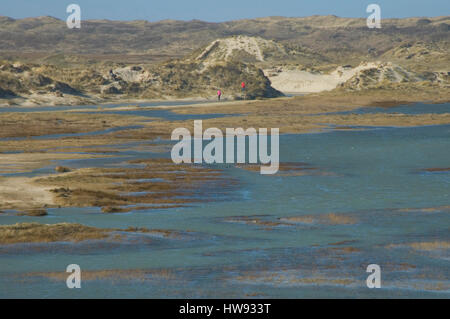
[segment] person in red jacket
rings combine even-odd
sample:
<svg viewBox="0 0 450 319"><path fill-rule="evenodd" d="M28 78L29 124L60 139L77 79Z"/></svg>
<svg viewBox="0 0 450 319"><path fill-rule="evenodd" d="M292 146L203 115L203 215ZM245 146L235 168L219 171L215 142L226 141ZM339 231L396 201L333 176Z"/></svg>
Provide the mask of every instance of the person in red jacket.
<svg viewBox="0 0 450 319"><path fill-rule="evenodd" d="M246 83L244 82L241 83L242 94L242 98L245 99L246 99L246 91L245 93L246 87Z"/></svg>
<svg viewBox="0 0 450 319"><path fill-rule="evenodd" d="M219 90L217 91L218 101L220 101L221 100L222 92L223 91Z"/></svg>

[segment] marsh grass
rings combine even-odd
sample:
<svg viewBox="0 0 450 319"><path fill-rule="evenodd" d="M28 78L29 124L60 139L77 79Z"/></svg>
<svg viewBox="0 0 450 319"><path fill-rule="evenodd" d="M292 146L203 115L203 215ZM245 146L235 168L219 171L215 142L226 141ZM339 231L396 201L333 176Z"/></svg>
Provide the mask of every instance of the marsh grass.
<svg viewBox="0 0 450 319"><path fill-rule="evenodd" d="M54 188L52 190L55 202L61 206L92 207L102 207L103 213L117 213L149 209L162 209L178 207L184 207L185 205L213 200L217 200L217 195L223 196L227 191L231 191L237 187L238 183L233 179L227 179L222 175L222 171L194 165L176 165L169 159L150 159L148 160L134 160L129 164L142 164L142 168L98 168L80 169L63 175L49 176L37 179L36 183ZM134 181L143 181L138 183Z"/></svg>
<svg viewBox="0 0 450 319"><path fill-rule="evenodd" d="M131 227L124 229L97 228L78 224L65 223L53 224L26 223L19 223L12 225L0 225L0 244L37 243L66 242L80 242L92 240L111 240L120 242L128 240L126 234L146 234L160 237L177 239L183 237L182 233L176 231L160 229L150 229L139 227Z"/></svg>
<svg viewBox="0 0 450 319"><path fill-rule="evenodd" d="M319 215L312 215L298 216L281 218L280 220L287 222L294 223L311 224L315 224L315 223L319 224L332 225L352 225L357 223L358 221L357 219L351 216L341 214L329 213L331 214Z"/></svg>
<svg viewBox="0 0 450 319"><path fill-rule="evenodd" d="M100 280L116 282L121 281L135 281L142 282L152 280L177 280L178 277L174 271L170 269L160 268L162 269L151 269L147 270L141 269L117 270L82 270L82 281L100 281ZM44 277L54 281L67 281L67 272L48 272L46 273L29 273L24 276L29 277Z"/></svg>
<svg viewBox="0 0 450 319"><path fill-rule="evenodd" d="M361 252L361 249L355 247L350 246L346 247L334 247L331 249L338 253L348 254L351 253L356 253Z"/></svg>
<svg viewBox="0 0 450 319"><path fill-rule="evenodd" d="M242 224L260 226L264 228L266 230L271 230L275 227L284 226L292 226L292 224L285 223L277 221L265 220L256 216L239 216L235 217L226 218L224 222L234 223L238 223Z"/></svg>
<svg viewBox="0 0 450 319"><path fill-rule="evenodd" d="M450 212L450 205L447 205L443 206L432 207L420 208L406 208L398 209L395 211L402 212L419 212L426 213L445 212Z"/></svg>
<svg viewBox="0 0 450 319"><path fill-rule="evenodd" d="M71 169L67 167L61 166L57 166L56 168L55 166L55 171L58 173L66 173L71 171Z"/></svg>
<svg viewBox="0 0 450 319"><path fill-rule="evenodd" d="M347 215L330 213L332 214L320 215L310 215L278 218L277 220L272 220L259 216L241 216L231 217L224 219L225 222L259 226L266 230L272 230L276 227L293 227L297 224L301 224L312 225L316 224L327 225L353 225L359 221L355 218ZM333 249L348 252L353 252L360 251L351 247L336 247ZM332 245L336 246L343 245L350 243L349 241L343 241Z"/></svg>
<svg viewBox="0 0 450 319"><path fill-rule="evenodd" d="M417 242L398 244L390 244L386 246L387 248L391 249L408 247L418 251L436 251L449 250L450 248L450 242L446 241L432 241L428 242Z"/></svg>
<svg viewBox="0 0 450 319"><path fill-rule="evenodd" d="M318 168L310 166L310 164L299 162L279 162L279 168L277 173L273 175L267 175L270 176L296 176L315 175L324 174L324 172L321 172ZM242 169L252 172L260 173L261 165L253 164L239 164L235 167Z"/></svg>
<svg viewBox="0 0 450 319"><path fill-rule="evenodd" d="M252 273L241 275L236 277L235 280L242 282L261 283L269 284L279 286L283 286L285 285L290 286L303 285L332 286L346 286L353 285L357 283L357 281L351 278L328 278L324 276L319 275L307 277L301 277L300 274L296 275L290 271L285 272L274 272Z"/></svg>
<svg viewBox="0 0 450 319"><path fill-rule="evenodd" d="M421 242L413 243L409 244L409 246L416 250L432 251L437 250L446 250L450 249L450 242L446 241L436 241L432 242Z"/></svg>
<svg viewBox="0 0 450 319"><path fill-rule="evenodd" d="M450 170L450 168L426 168L428 169L424 169L424 171L429 172L449 172Z"/></svg>
<svg viewBox="0 0 450 319"><path fill-rule="evenodd" d="M20 223L12 225L4 225L0 226L0 243L3 244L49 242L77 242L91 240L105 239L108 235L109 230L86 226L79 224L73 224L65 223L49 225L36 223Z"/></svg>
<svg viewBox="0 0 450 319"><path fill-rule="evenodd" d="M48 214L46 209L40 209L36 208L38 209L32 209L18 214L19 216L23 216L40 217L47 216Z"/></svg>
<svg viewBox="0 0 450 319"><path fill-rule="evenodd" d="M0 138L17 137L24 137L63 134L86 133L96 131L100 131L115 127L135 125L141 124L145 120L149 120L147 118L125 115L103 114L101 116L90 116L85 114L74 112L22 112L6 113L0 113Z"/></svg>

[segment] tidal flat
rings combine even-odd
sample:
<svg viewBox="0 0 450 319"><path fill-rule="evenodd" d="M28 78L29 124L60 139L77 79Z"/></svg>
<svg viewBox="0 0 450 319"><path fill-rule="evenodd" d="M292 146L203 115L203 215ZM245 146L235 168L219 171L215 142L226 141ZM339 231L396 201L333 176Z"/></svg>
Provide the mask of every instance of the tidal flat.
<svg viewBox="0 0 450 319"><path fill-rule="evenodd" d="M75 297L65 286L67 264L80 264L87 282L81 296L122 297L324 297L449 297L449 210L450 106L441 93L432 104L410 103L421 99L403 94L396 101L378 98L384 94L342 96L335 92L301 97L231 103L164 106L164 113L157 107L134 106L103 108L72 108L68 111L2 109L0 115L0 297L37 297L43 289L58 297ZM202 118L204 127L280 127L280 171L275 176L261 176L254 165L176 165L170 159L170 134L177 126L192 129L193 119ZM365 287L366 266L374 263L381 265L386 289L374 292Z"/></svg>

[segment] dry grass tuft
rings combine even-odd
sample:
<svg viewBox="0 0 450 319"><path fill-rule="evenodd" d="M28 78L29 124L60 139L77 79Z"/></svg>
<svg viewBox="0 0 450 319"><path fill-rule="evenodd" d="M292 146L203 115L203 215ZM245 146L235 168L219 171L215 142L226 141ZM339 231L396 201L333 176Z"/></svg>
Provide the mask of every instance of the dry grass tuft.
<svg viewBox="0 0 450 319"><path fill-rule="evenodd" d="M236 281L247 282L262 282L271 284L276 285L286 285L290 286L303 285L316 285L325 286L329 285L334 286L346 286L350 285L355 284L355 280L351 279L343 278L327 278L320 275L308 277L300 277L297 275L290 272L275 273L269 272L262 273L252 273L246 274L236 277Z"/></svg>
<svg viewBox="0 0 450 319"><path fill-rule="evenodd" d="M339 225L347 225L356 224L357 222L358 221L354 218L349 216L344 215L340 215L332 213L331 214L325 215L320 217L321 219L330 224Z"/></svg>
<svg viewBox="0 0 450 319"><path fill-rule="evenodd" d="M281 218L280 220L293 223L312 224L316 222L316 220L314 217L310 216L294 216L296 217L291 217Z"/></svg>
<svg viewBox="0 0 450 319"><path fill-rule="evenodd" d="M387 248L391 249L405 247L409 247L415 250L424 251L431 251L446 250L450 249L450 242L446 241L434 241L430 242L419 242L400 244L390 244L386 246Z"/></svg>
<svg viewBox="0 0 450 319"><path fill-rule="evenodd" d="M428 169L424 169L424 171L429 172L446 172L450 171L450 168L426 168Z"/></svg>
<svg viewBox="0 0 450 319"><path fill-rule="evenodd" d="M326 172L322 171L315 167L311 167L309 164L300 162L296 163L297 162L279 162L279 168L277 174L271 175L266 176L281 176L285 177L294 176L302 176L321 175L326 176L330 175L332 176L333 174ZM261 164L239 164L235 167L242 169L253 172L259 173L261 168Z"/></svg>
<svg viewBox="0 0 450 319"><path fill-rule="evenodd" d="M96 281L100 280L117 281L128 281L132 280L143 281L155 279L169 280L173 280L178 279L176 275L171 269L164 269L146 270L139 269L121 270L90 270L82 271L81 275L83 281ZM67 278L67 272L49 272L47 273L31 273L24 275L27 277L43 277L48 278L52 280L59 281L65 281Z"/></svg>
<svg viewBox="0 0 450 319"><path fill-rule="evenodd" d="M356 253L361 251L361 249L354 247L349 246L347 247L335 247L331 249L334 251L340 253L345 253L343 254L350 253Z"/></svg>
<svg viewBox="0 0 450 319"><path fill-rule="evenodd" d="M39 217L47 216L48 214L46 209L32 209L22 213L17 214L20 216L24 216Z"/></svg>
<svg viewBox="0 0 450 319"><path fill-rule="evenodd" d="M358 222L356 218L350 216L339 214L331 213L324 215L310 215L290 217L281 218L280 220L292 223L316 224L335 225L352 225Z"/></svg>
<svg viewBox="0 0 450 319"><path fill-rule="evenodd" d="M254 225L264 227L265 230L271 230L275 227L282 226L290 226L292 225L286 223L267 220L264 220L258 217L254 216L239 216L235 217L231 217L224 220L227 222L234 223L238 223L250 225Z"/></svg>
<svg viewBox="0 0 450 319"><path fill-rule="evenodd" d="M59 173L64 173L72 171L69 169L71 168L61 166L57 166L56 168L55 166L55 171Z"/></svg>
<svg viewBox="0 0 450 319"><path fill-rule="evenodd" d="M53 194L53 200L56 204L66 207L102 207L103 213L120 213L148 209L163 209L186 206L188 204L213 200L217 200L217 195L225 196L227 190L233 190L237 185L237 180L225 178L220 170L189 164L176 165L169 159L132 160L129 164L137 164L143 167L133 168L91 168L79 169L68 174L48 176L36 179L36 184L49 188Z"/></svg>
<svg viewBox="0 0 450 319"><path fill-rule="evenodd" d="M432 242L423 242L413 243L409 244L409 246L416 250L423 250L428 251L439 250L450 249L450 242L446 241L436 241Z"/></svg>
<svg viewBox="0 0 450 319"><path fill-rule="evenodd" d="M184 237L180 232L176 231L161 229L151 229L134 227L130 227L126 229L121 229L99 228L76 224L65 223L53 224L27 223L18 223L13 225L6 225L0 226L0 244L36 243L65 242L79 242L91 240L103 240L122 241L127 239L124 233L137 234L147 234L166 238L179 239Z"/></svg>
<svg viewBox="0 0 450 319"><path fill-rule="evenodd" d="M65 223L49 225L50 224L28 223L19 223L12 225L6 225L0 226L0 244L30 243L43 242L77 242L89 240L103 239L107 237L110 230L86 226L79 224L73 224Z"/></svg>
<svg viewBox="0 0 450 319"><path fill-rule="evenodd" d="M122 208L119 207L105 206L103 207L102 208L102 212L105 213L117 213L124 212Z"/></svg>

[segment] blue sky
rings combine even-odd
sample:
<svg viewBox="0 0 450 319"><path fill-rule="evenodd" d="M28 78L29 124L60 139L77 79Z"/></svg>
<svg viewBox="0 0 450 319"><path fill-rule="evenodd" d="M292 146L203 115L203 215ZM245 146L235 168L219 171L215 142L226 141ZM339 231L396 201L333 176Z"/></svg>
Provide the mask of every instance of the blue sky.
<svg viewBox="0 0 450 319"><path fill-rule="evenodd" d="M65 9L71 3L80 4L82 11L82 19L141 20L147 20L154 21L168 19L188 20L197 19L214 22L268 16L282 16L297 17L313 15L327 15L331 14L343 17L367 17L365 10L368 4L375 3L380 5L382 10L382 18L396 18L424 16L437 16L450 15L450 0L371 0L367 1L361 0L225 0L221 1L213 0L70 0L0 0L0 15L16 18L33 17L47 15L53 16L65 20L68 15Z"/></svg>

